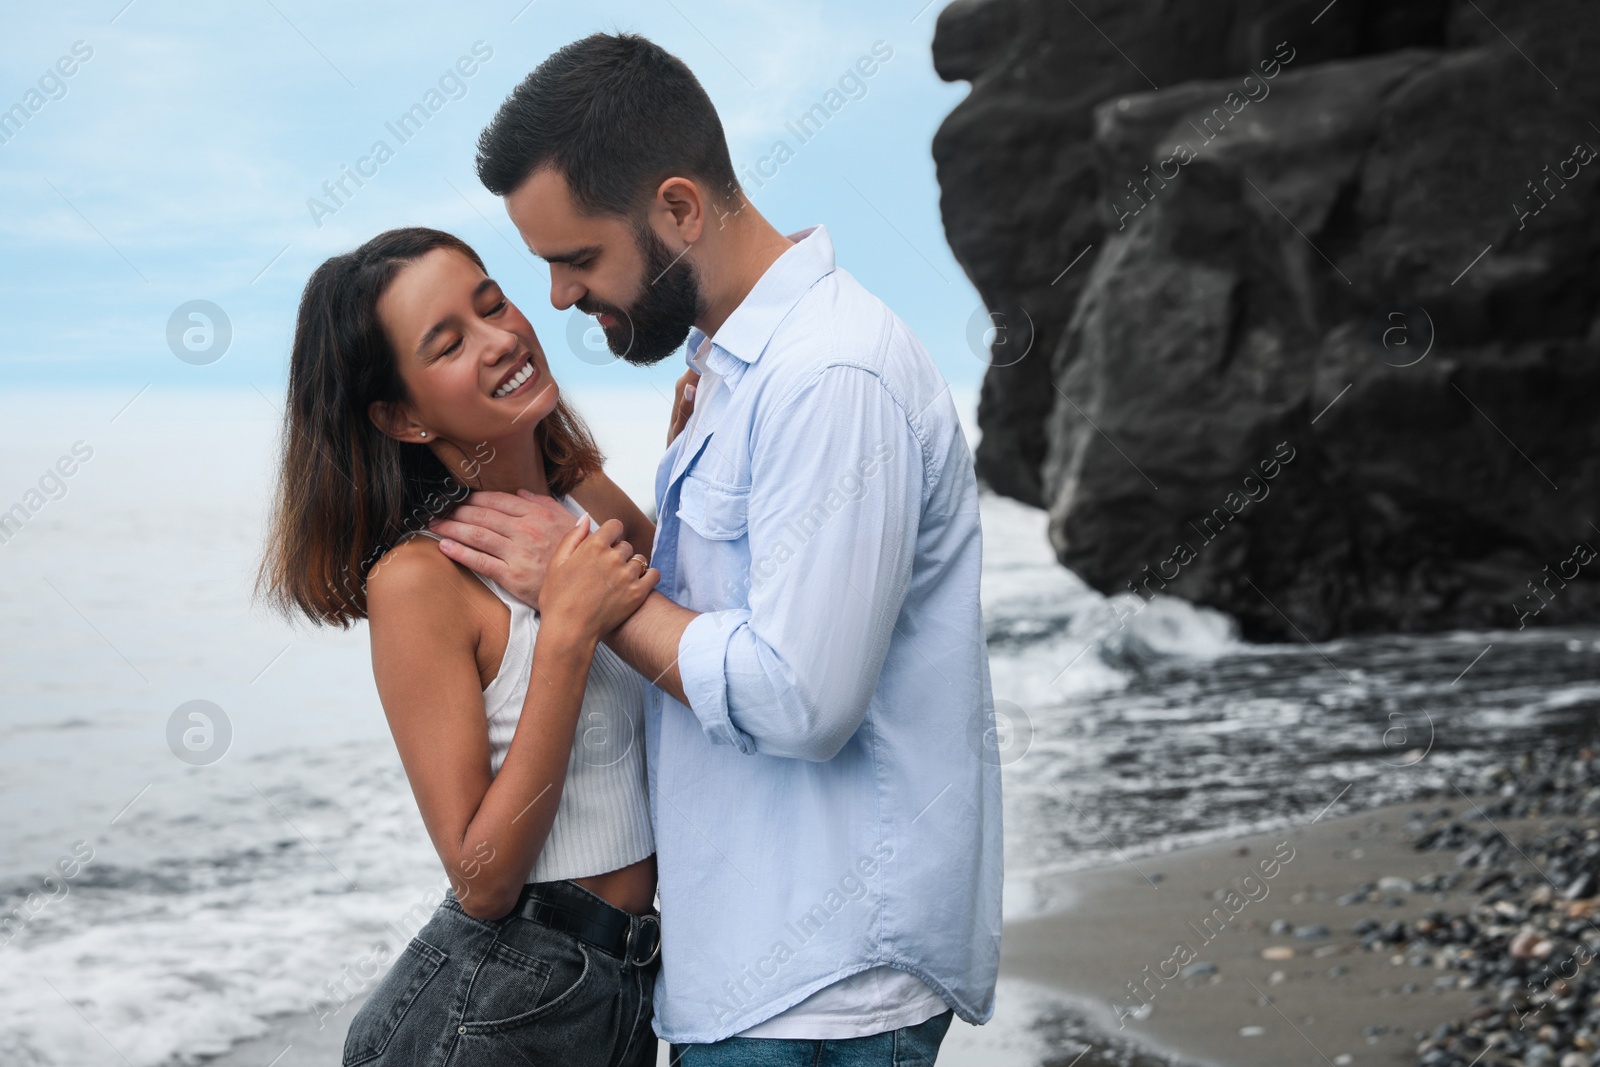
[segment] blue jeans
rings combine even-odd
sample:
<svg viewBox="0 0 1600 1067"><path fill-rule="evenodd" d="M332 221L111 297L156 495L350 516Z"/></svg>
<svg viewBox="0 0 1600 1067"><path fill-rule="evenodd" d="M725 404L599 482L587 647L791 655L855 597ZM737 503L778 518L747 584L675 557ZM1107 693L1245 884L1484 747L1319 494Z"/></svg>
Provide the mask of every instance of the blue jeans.
<svg viewBox="0 0 1600 1067"><path fill-rule="evenodd" d="M512 914L497 921L470 917L450 892L351 1021L343 1053L343 1067L654 1067L658 1042L651 1028L651 1001L659 960L640 968L574 937Z"/></svg>
<svg viewBox="0 0 1600 1067"><path fill-rule="evenodd" d="M710 1044L672 1045L671 1067L933 1067L939 1047L951 1023L953 1012L947 1011L920 1024L865 1037L847 1039L821 1040L734 1037Z"/></svg>

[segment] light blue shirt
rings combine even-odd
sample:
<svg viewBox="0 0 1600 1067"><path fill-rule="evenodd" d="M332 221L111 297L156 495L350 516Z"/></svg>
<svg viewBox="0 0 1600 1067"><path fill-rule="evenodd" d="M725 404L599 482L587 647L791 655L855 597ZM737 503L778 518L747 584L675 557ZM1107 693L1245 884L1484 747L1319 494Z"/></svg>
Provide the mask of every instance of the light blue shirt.
<svg viewBox="0 0 1600 1067"><path fill-rule="evenodd" d="M681 637L678 662L690 708L652 687L645 729L663 920L662 971L655 989L656 1031L669 1042L704 1043L739 1033L844 978L883 964L919 976L969 1023L991 1016L1001 928L1001 785L992 733L993 705L980 602L981 537L975 472L947 385L908 327L836 264L828 232L820 226L801 232L710 340L692 330L690 364L704 369L691 421L666 452L656 475L658 589L698 615Z"/></svg>

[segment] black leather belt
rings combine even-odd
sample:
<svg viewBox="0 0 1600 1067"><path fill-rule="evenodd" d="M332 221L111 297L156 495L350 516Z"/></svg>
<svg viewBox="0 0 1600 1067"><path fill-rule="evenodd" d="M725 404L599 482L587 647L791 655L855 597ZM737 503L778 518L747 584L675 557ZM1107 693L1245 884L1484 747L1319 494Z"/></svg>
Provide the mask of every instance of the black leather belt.
<svg viewBox="0 0 1600 1067"><path fill-rule="evenodd" d="M512 913L524 919L572 936L634 966L645 967L656 961L660 951L660 924L657 914L633 915L615 907L568 881L527 883Z"/></svg>

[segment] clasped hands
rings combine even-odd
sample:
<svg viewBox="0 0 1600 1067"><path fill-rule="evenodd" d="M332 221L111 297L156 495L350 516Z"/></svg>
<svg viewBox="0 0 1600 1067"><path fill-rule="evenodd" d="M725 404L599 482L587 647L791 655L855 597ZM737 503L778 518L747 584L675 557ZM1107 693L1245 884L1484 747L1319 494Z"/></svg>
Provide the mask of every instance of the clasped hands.
<svg viewBox="0 0 1600 1067"><path fill-rule="evenodd" d="M520 489L516 494L492 491L475 491L448 514L429 523L429 529L447 540L440 543L444 555L491 579L525 603L542 611L549 606L540 602L550 570L563 539L573 532L574 515L554 498ZM698 374L691 369L677 380L667 439L669 445L682 431L692 410ZM637 551L622 536L624 528L620 520L609 519L587 537L598 539L597 548L609 548L626 561ZM644 577L655 569L646 567ZM587 515L577 521L587 524Z"/></svg>

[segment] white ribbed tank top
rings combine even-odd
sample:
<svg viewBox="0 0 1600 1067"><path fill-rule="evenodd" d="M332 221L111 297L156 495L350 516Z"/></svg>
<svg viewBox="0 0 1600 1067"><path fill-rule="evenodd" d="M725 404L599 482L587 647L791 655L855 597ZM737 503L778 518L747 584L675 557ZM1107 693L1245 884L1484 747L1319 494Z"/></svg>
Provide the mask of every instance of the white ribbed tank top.
<svg viewBox="0 0 1600 1067"><path fill-rule="evenodd" d="M644 756L643 716L647 682L603 644L596 648L582 702L564 788L549 835L526 881L533 882L589 877L612 871L646 858L654 852ZM490 746L491 771L498 774L517 726L529 683L539 621L538 613L488 577L478 576L510 610L510 627L505 652L495 678L483 691ZM568 498L557 498L575 516L584 512ZM437 539L430 531L417 531Z"/></svg>

